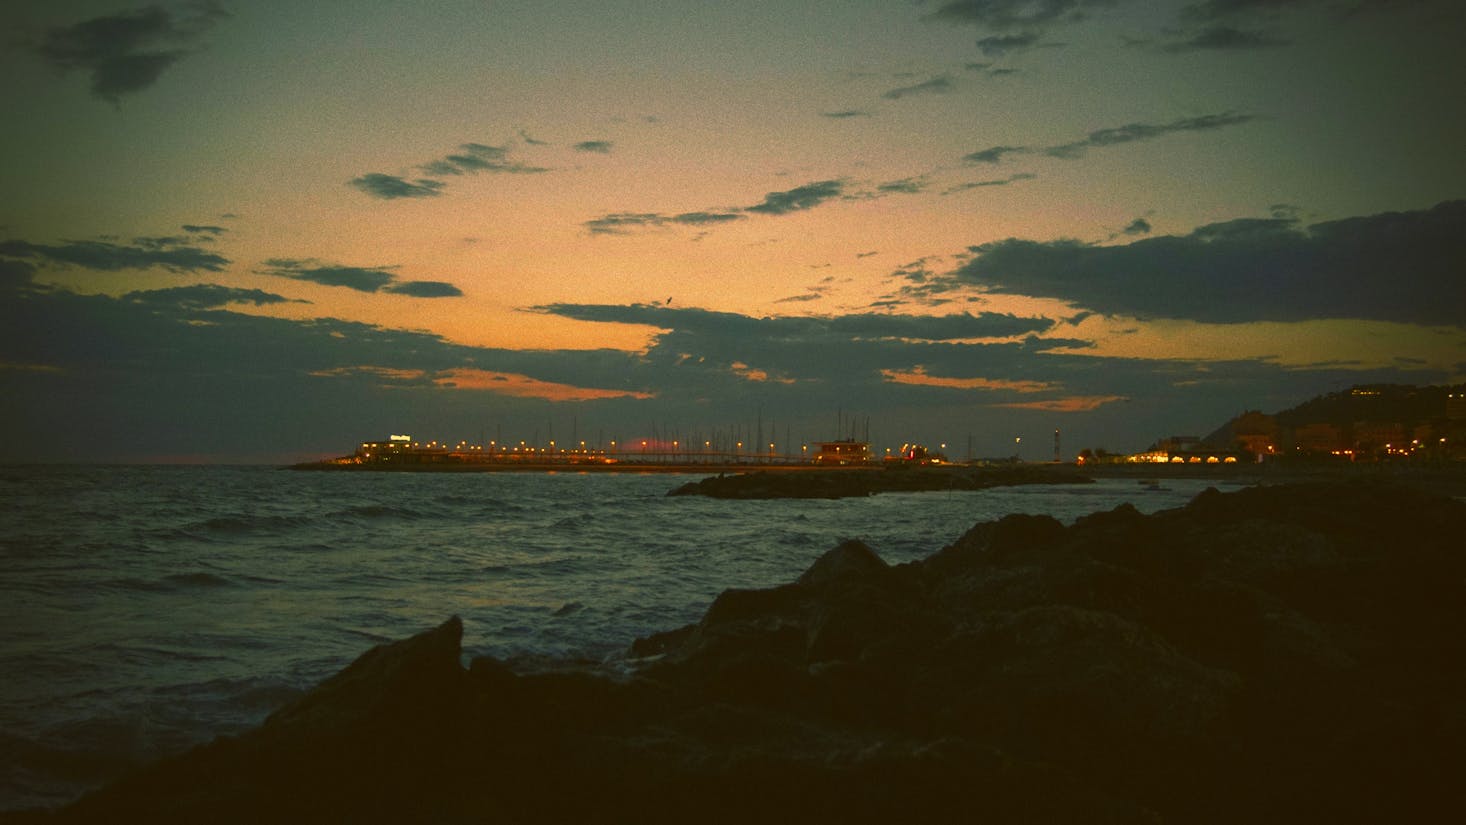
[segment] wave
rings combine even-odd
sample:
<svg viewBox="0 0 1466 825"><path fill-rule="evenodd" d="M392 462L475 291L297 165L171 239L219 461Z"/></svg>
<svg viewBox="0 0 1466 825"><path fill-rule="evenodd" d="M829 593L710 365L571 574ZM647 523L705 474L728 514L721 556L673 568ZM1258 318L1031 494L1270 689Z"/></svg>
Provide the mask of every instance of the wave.
<svg viewBox="0 0 1466 825"><path fill-rule="evenodd" d="M408 520L418 520L428 517L428 514L410 508L377 504L355 506L331 513L327 518L331 519L352 518L362 518L367 519L390 518Z"/></svg>
<svg viewBox="0 0 1466 825"><path fill-rule="evenodd" d="M200 587L209 588L234 586L233 582L221 576L205 572L194 572L173 574L164 577L164 581L183 587Z"/></svg>
<svg viewBox="0 0 1466 825"><path fill-rule="evenodd" d="M235 514L215 517L188 525L177 531L184 534L211 533L236 534L306 527L313 525L313 519L307 516L255 515L239 515Z"/></svg>
<svg viewBox="0 0 1466 825"><path fill-rule="evenodd" d="M102 583L104 587L148 593L167 593L196 588L217 588L234 586L231 582L221 577L206 573L194 573L192 574L175 574L156 579L127 578L117 579Z"/></svg>

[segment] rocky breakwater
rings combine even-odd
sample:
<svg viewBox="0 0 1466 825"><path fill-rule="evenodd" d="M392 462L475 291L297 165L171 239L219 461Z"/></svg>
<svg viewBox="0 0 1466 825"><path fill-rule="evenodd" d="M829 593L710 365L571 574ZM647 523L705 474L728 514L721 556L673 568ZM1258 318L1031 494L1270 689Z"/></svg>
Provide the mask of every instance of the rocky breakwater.
<svg viewBox="0 0 1466 825"><path fill-rule="evenodd" d="M634 642L631 673L579 668L525 674L487 657L461 667L459 621L371 652L248 735L216 741L93 794L50 818L59 822L173 821L706 822L1241 822L1429 821L1460 807L1466 730L1466 504L1388 485L1327 483L1202 494L1183 508L1146 517L1127 505L1064 525L1046 517L1015 515L980 525L924 561L891 567L865 544L849 541L825 553L797 581L767 590L726 590L694 625Z"/></svg>
<svg viewBox="0 0 1466 825"><path fill-rule="evenodd" d="M1091 479L1069 465L1016 465L981 467L954 466L867 468L767 471L714 476L682 485L670 491L668 496L697 495L729 499L810 498L829 499L868 496L883 492L920 492L954 490L976 490L1012 485L1092 483Z"/></svg>

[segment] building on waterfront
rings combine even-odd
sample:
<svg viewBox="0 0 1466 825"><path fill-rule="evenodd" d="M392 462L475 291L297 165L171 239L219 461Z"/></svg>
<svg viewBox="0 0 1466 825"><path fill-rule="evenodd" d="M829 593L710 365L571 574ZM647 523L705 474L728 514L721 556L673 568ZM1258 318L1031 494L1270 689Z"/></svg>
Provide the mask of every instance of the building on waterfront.
<svg viewBox="0 0 1466 825"><path fill-rule="evenodd" d="M848 439L824 442L817 442L818 449L813 459L815 464L842 465L869 463L872 459L871 446L869 442Z"/></svg>
<svg viewBox="0 0 1466 825"><path fill-rule="evenodd" d="M1466 420L1466 390L1458 392L1452 392L1448 393L1445 404L1445 416L1448 420L1455 421Z"/></svg>

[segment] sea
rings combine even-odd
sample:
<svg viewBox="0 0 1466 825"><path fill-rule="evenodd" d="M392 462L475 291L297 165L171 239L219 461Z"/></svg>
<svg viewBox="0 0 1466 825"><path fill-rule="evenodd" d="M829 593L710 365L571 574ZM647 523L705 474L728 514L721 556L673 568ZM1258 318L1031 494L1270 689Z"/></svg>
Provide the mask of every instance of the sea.
<svg viewBox="0 0 1466 825"><path fill-rule="evenodd" d="M881 495L839 500L731 501L666 493L701 476L654 473L301 473L260 466L0 466L0 810L58 806L134 768L222 735L241 733L376 645L413 635L458 614L464 621L464 659L487 654L527 669L566 659L621 668L635 638L695 622L723 589L767 587L789 582L842 539L861 538L892 565L925 557L950 544L975 524L1011 513L1048 514L1066 522L1128 501L1146 513L1182 505L1215 481L1175 478L1156 490L1122 478L1083 484Z"/></svg>

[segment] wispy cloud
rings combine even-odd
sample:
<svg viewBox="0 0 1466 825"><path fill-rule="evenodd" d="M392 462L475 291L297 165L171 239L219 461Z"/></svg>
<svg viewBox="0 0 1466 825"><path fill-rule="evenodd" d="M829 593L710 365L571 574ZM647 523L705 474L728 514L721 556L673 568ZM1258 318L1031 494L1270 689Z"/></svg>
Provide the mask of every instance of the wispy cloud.
<svg viewBox="0 0 1466 825"><path fill-rule="evenodd" d="M509 148L476 143L461 144L460 151L418 166L423 172L435 175L459 175L485 173L528 174L547 172L546 168L529 165L510 159Z"/></svg>
<svg viewBox="0 0 1466 825"><path fill-rule="evenodd" d="M386 200L405 198L422 198L439 196L446 183L437 180L427 179L408 180L403 177L381 173L369 173L349 181L350 185L373 197Z"/></svg>
<svg viewBox="0 0 1466 825"><path fill-rule="evenodd" d="M935 94L946 94L955 89L955 83L950 76L942 75L916 84L890 89L881 96L886 99L896 100L916 95Z"/></svg>
<svg viewBox="0 0 1466 825"><path fill-rule="evenodd" d="M328 286L345 288L367 293L382 292L420 298L461 297L463 292L451 284L439 281L398 281L392 266L362 267L323 263L319 261L277 258L266 260L260 273Z"/></svg>
<svg viewBox="0 0 1466 825"><path fill-rule="evenodd" d="M974 189L1009 185L1017 182L1035 179L1037 175L1033 173L1022 172L1014 174L1004 178L968 182L956 184L944 190L942 195L950 195Z"/></svg>
<svg viewBox="0 0 1466 825"><path fill-rule="evenodd" d="M1094 131L1081 140L1048 147L1042 150L1044 154L1061 159L1075 159L1083 156L1088 150L1153 139L1176 133L1204 131L1211 131L1255 121L1257 116L1243 113L1227 112L1180 119L1163 124L1134 123Z"/></svg>
<svg viewBox="0 0 1466 825"><path fill-rule="evenodd" d="M747 207L743 211L771 215L781 215L813 208L828 200L840 197L845 186L841 180L826 180L803 185L790 190L769 192L761 203Z"/></svg>
<svg viewBox="0 0 1466 825"><path fill-rule="evenodd" d="M1040 39L1040 35L1034 31L1010 35L994 35L979 39L976 44L981 53L988 57L1001 57L1013 52L1026 50L1037 45Z"/></svg>
<svg viewBox="0 0 1466 825"><path fill-rule="evenodd" d="M1161 50L1174 53L1198 51L1238 51L1277 47L1289 45L1290 41L1258 30L1248 30L1225 25L1213 25L1163 45Z"/></svg>
<svg viewBox="0 0 1466 825"><path fill-rule="evenodd" d="M831 112L822 112L821 115L826 118L835 119L849 119L854 118L869 117L870 113L858 110L843 110Z"/></svg>
<svg viewBox="0 0 1466 825"><path fill-rule="evenodd" d="M463 293L459 288L450 283L439 281L408 281L388 285L383 291L388 293L420 298L462 297Z"/></svg>
<svg viewBox="0 0 1466 825"><path fill-rule="evenodd" d="M573 148L578 152L587 153L610 154L614 146L613 142L605 140L587 140L575 144Z"/></svg>
<svg viewBox="0 0 1466 825"><path fill-rule="evenodd" d="M1025 380L995 379L980 377L958 377L931 375L924 365L917 365L905 370L886 369L881 371L883 377L894 383L901 384L971 390L1006 391L1027 394L1050 391L1056 389L1057 385L1051 382Z"/></svg>
<svg viewBox="0 0 1466 825"><path fill-rule="evenodd" d="M221 271L230 263L229 259L208 250L188 244L177 238L137 238L130 244L120 244L107 241L65 241L59 244L41 244L18 240L0 241L0 256L15 258L34 259L99 271L142 270L159 268L174 272Z"/></svg>
<svg viewBox="0 0 1466 825"><path fill-rule="evenodd" d="M585 222L581 224L593 234L623 234L640 228L657 228L678 225L704 227L746 220L749 214L780 215L811 209L828 200L843 197L844 183L839 180L827 180L806 184L792 189L767 193L762 202L744 207L703 210L672 214L649 212L631 212L609 213Z"/></svg>
<svg viewBox="0 0 1466 825"><path fill-rule="evenodd" d="M876 192L884 194L917 194L927 189L931 182L923 177L913 177L881 183L876 188Z"/></svg>
<svg viewBox="0 0 1466 825"><path fill-rule="evenodd" d="M405 175L395 175L383 173L368 173L348 181L350 185L373 197L384 200L437 197L448 184L438 178L482 174L534 174L548 172L549 169L524 163L510 158L510 148L477 143L464 143L458 150L443 157L419 164L414 168L432 177L409 178Z"/></svg>
<svg viewBox="0 0 1466 825"><path fill-rule="evenodd" d="M118 105L122 96L137 93L155 84L166 70L190 54L213 26L230 15L215 2L193 2L174 9L154 6L89 19L75 24L48 29L39 42L31 45L32 52L62 71L80 70L88 74L92 96Z"/></svg>
<svg viewBox="0 0 1466 825"><path fill-rule="evenodd" d="M190 310L201 310L217 308L232 304L248 304L259 306L286 303L310 303L299 299L294 300L258 289L242 289L213 284L194 284L194 285L130 292L123 295L121 300L140 305L162 306Z"/></svg>
<svg viewBox="0 0 1466 825"><path fill-rule="evenodd" d="M1089 412L1105 405L1130 400L1124 396L1118 395L1097 395L1093 396L1072 396L1049 399L1001 403L993 405L1002 408L1036 410L1049 412L1070 413Z"/></svg>
<svg viewBox="0 0 1466 825"><path fill-rule="evenodd" d="M1028 148L1002 145L972 152L963 156L963 160L970 163L981 163L996 164L1006 155L1030 152Z"/></svg>
<svg viewBox="0 0 1466 825"><path fill-rule="evenodd" d="M720 212L714 211L698 211L669 215L657 213L612 213L584 222L583 225L593 234L623 234L633 229L664 227L670 225L707 226L742 220L746 220L746 216L737 210Z"/></svg>
<svg viewBox="0 0 1466 825"><path fill-rule="evenodd" d="M1038 3L1031 0L957 0L944 4L927 17L932 20L975 25L992 30L1039 29L1061 22L1080 20L1094 10L1113 7L1118 0L1042 0Z"/></svg>
<svg viewBox="0 0 1466 825"><path fill-rule="evenodd" d="M511 397L539 399L558 402L574 402L626 398L644 400L656 397L651 393L633 390L617 390L578 386L541 380L527 375L474 368L457 368L437 373L433 378L433 384L447 389L486 391Z"/></svg>

